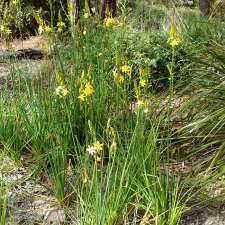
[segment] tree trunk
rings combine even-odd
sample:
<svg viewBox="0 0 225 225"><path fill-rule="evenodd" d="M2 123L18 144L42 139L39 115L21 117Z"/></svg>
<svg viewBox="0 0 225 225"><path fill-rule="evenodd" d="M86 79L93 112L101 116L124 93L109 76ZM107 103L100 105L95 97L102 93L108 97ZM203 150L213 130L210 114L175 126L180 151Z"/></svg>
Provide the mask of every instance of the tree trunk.
<svg viewBox="0 0 225 225"><path fill-rule="evenodd" d="M95 9L97 15L99 12L99 0L95 0Z"/></svg>
<svg viewBox="0 0 225 225"><path fill-rule="evenodd" d="M100 18L102 22L105 18L105 16L107 5L109 1L110 0L102 0L102 2L101 13Z"/></svg>
<svg viewBox="0 0 225 225"><path fill-rule="evenodd" d="M110 10L112 14L112 17L115 17L116 15L117 10L117 6L116 3L117 5L116 0L111 0L111 3Z"/></svg>
<svg viewBox="0 0 225 225"><path fill-rule="evenodd" d="M199 0L199 5L200 11L202 16L208 16L210 12L210 0Z"/></svg>
<svg viewBox="0 0 225 225"><path fill-rule="evenodd" d="M110 12L113 18L114 17L116 16L117 8L117 4L116 0L102 0L101 14L100 17L102 21L104 20L106 12L107 5L108 5Z"/></svg>

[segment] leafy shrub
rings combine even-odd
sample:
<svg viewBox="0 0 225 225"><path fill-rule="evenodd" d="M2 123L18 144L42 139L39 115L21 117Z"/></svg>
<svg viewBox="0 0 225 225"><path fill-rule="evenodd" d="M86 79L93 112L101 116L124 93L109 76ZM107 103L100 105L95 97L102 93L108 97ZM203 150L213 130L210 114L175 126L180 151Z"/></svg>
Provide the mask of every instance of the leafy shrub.
<svg viewBox="0 0 225 225"><path fill-rule="evenodd" d="M8 39L11 37L17 37L17 38L21 37L25 37L31 34L35 34L35 28L37 24L33 16L33 7L30 5L26 5L19 0L14 0L16 1L11 1L10 3L5 5L3 3L1 6L2 13L0 23L0 33L3 38Z"/></svg>

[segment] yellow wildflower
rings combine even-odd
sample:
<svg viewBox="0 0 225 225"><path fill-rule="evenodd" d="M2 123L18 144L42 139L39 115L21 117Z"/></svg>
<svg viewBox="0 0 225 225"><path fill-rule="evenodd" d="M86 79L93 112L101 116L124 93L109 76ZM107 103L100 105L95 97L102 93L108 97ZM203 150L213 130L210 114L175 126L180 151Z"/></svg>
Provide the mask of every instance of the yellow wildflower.
<svg viewBox="0 0 225 225"><path fill-rule="evenodd" d="M91 95L95 92L94 91L92 84L89 82L88 81L85 85L85 87L83 91L83 93L86 97L93 96Z"/></svg>
<svg viewBox="0 0 225 225"><path fill-rule="evenodd" d="M137 107L139 108L143 106L144 106L144 101L139 99L137 102Z"/></svg>
<svg viewBox="0 0 225 225"><path fill-rule="evenodd" d="M124 76L117 72L119 71L115 68L113 71L113 76L115 81L120 84L124 82Z"/></svg>
<svg viewBox="0 0 225 225"><path fill-rule="evenodd" d="M115 140L114 139L109 149L109 153L111 157L114 155L117 149L117 144Z"/></svg>
<svg viewBox="0 0 225 225"><path fill-rule="evenodd" d="M115 19L111 17L106 17L104 20L104 25L107 27L112 27L116 25L117 23Z"/></svg>
<svg viewBox="0 0 225 225"><path fill-rule="evenodd" d="M85 101L86 96L84 94L80 94L78 97L78 98L81 102L84 101Z"/></svg>
<svg viewBox="0 0 225 225"><path fill-rule="evenodd" d="M5 28L2 24L0 27L0 31L2 32L6 29Z"/></svg>
<svg viewBox="0 0 225 225"><path fill-rule="evenodd" d="M143 77L145 75L145 71L143 67L141 66L139 69L139 73L140 77Z"/></svg>
<svg viewBox="0 0 225 225"><path fill-rule="evenodd" d="M171 38L169 41L170 45L173 47L174 47L180 44L181 42L181 38L177 36L178 37Z"/></svg>
<svg viewBox="0 0 225 225"><path fill-rule="evenodd" d="M83 183L86 184L88 181L87 177L84 177L83 179Z"/></svg>
<svg viewBox="0 0 225 225"><path fill-rule="evenodd" d="M103 148L104 144L103 144L98 141L96 141L93 146L98 154L99 153L101 153L99 152L103 150Z"/></svg>
<svg viewBox="0 0 225 225"><path fill-rule="evenodd" d="M145 87L147 83L148 82L144 79L140 79L140 83L139 83L141 87Z"/></svg>
<svg viewBox="0 0 225 225"><path fill-rule="evenodd" d="M64 96L68 95L69 91L68 90L65 86L66 85L59 85L56 89L56 94L60 97L66 97Z"/></svg>
<svg viewBox="0 0 225 225"><path fill-rule="evenodd" d="M88 19L89 17L89 13L87 12L85 13L83 14L85 15L83 15L85 19Z"/></svg>
<svg viewBox="0 0 225 225"><path fill-rule="evenodd" d="M14 0L11 2L15 5L17 5L19 1L18 0Z"/></svg>
<svg viewBox="0 0 225 225"><path fill-rule="evenodd" d="M63 31L66 26L64 22L63 21L59 21L57 24L57 29L58 27L57 31L60 33Z"/></svg>
<svg viewBox="0 0 225 225"><path fill-rule="evenodd" d="M129 76L129 78L131 78L132 70L132 66L127 65L124 65L121 67L121 71Z"/></svg>
<svg viewBox="0 0 225 225"><path fill-rule="evenodd" d="M59 85L63 86L63 81L60 74L58 73L60 72L56 72L55 74L55 78Z"/></svg>
<svg viewBox="0 0 225 225"><path fill-rule="evenodd" d="M181 41L181 37L177 34L177 31L174 23L171 23L169 29L169 34L168 43L173 47L174 47L180 44L182 40Z"/></svg>
<svg viewBox="0 0 225 225"><path fill-rule="evenodd" d="M80 81L79 95L78 98L82 103L83 100L84 102L86 98L92 96L94 92L94 90L91 79L91 69L89 66L88 74L86 75L88 78L89 79L85 79L85 73L83 69Z"/></svg>
<svg viewBox="0 0 225 225"><path fill-rule="evenodd" d="M12 32L7 26L1 25L0 27L0 31L3 35L10 36L10 35Z"/></svg>
<svg viewBox="0 0 225 225"><path fill-rule="evenodd" d="M137 109L144 109L144 112L147 113L148 111L148 105L147 101L140 99L138 99L137 104Z"/></svg>
<svg viewBox="0 0 225 225"><path fill-rule="evenodd" d="M5 33L8 37L12 32L9 28L5 28Z"/></svg>
<svg viewBox="0 0 225 225"><path fill-rule="evenodd" d="M44 29L44 31L48 36L51 32L52 34L52 28L48 26L45 26Z"/></svg>

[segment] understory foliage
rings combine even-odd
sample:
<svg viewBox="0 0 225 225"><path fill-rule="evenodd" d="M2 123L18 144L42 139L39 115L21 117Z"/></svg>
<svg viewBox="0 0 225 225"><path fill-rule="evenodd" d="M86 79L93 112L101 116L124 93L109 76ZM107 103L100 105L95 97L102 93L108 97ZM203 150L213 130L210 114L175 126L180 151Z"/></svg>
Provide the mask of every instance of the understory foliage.
<svg viewBox="0 0 225 225"><path fill-rule="evenodd" d="M136 7L124 12L127 1L121 1L120 15L115 18L109 13L102 21L85 13L81 15L79 24L70 24L66 32L66 22L61 14L57 14L56 21L53 25L43 18L41 14L35 14L39 33L47 38L50 51L46 56L46 67L33 78L24 70L14 67L13 60L9 79L13 80L13 90L6 81L0 100L0 142L2 150L18 161L24 156L28 159L24 163L32 170L34 178L38 176L46 183L67 214L67 223L107 225L138 224L174 225L178 224L187 207L192 207L193 202L204 200L202 196L207 195L207 185L224 174L224 85L225 49L221 43L225 31L213 25L213 20L200 19L191 11L180 12L179 16L186 19L177 20L175 15L167 18L165 8L149 7L159 17L164 14L164 21L156 21L144 14L140 21L141 6L136 1ZM0 223L3 225L7 206L7 198L0 197ZM208 30L210 38L198 33L203 23ZM146 29L146 24L151 24L151 29ZM218 42L213 43L211 37ZM8 28L12 25L9 21Z"/></svg>

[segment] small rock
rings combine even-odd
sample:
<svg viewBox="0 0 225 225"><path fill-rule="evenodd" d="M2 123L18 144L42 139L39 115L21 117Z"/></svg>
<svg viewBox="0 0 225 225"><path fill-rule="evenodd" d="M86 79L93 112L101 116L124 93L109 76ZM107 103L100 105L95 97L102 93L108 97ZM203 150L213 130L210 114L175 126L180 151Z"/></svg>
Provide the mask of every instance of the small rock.
<svg viewBox="0 0 225 225"><path fill-rule="evenodd" d="M65 214L63 210L58 208L50 208L46 210L45 213L44 222L45 220L46 224L50 224L59 225L64 223L65 219Z"/></svg>

